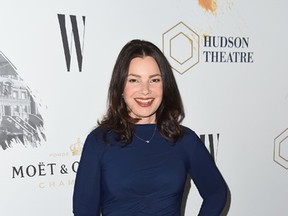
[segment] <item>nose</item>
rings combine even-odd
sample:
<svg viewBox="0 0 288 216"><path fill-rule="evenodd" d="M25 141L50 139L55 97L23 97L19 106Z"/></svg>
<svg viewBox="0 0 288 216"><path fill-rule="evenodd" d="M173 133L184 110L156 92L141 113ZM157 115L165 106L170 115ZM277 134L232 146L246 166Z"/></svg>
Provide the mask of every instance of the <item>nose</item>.
<svg viewBox="0 0 288 216"><path fill-rule="evenodd" d="M150 93L150 87L149 82L143 82L141 86L141 90L142 94L146 95Z"/></svg>

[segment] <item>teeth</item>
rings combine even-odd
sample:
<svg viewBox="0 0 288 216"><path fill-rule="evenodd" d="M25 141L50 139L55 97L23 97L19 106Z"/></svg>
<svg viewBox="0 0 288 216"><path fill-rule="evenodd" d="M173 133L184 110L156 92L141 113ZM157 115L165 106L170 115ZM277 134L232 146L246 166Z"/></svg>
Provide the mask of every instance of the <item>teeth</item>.
<svg viewBox="0 0 288 216"><path fill-rule="evenodd" d="M152 102L152 99L134 99L138 102L143 103L148 103Z"/></svg>

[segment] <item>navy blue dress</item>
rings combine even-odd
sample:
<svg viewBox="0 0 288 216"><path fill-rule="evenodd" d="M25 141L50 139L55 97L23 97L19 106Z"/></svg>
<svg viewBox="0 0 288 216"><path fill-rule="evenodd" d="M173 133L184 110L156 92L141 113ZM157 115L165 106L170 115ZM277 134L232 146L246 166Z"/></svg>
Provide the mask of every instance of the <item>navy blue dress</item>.
<svg viewBox="0 0 288 216"><path fill-rule="evenodd" d="M112 144L109 145L105 144L102 138L102 130L98 128L90 133L85 142L76 178L73 199L73 211L75 216L96 216L101 212L103 216L180 216L180 211L184 187L187 174L191 176L203 200L199 215L204 216L219 216L226 202L227 188L226 184L205 146L198 137L192 130L185 128L185 135L174 144L163 138L157 130L155 135L149 144L134 136L132 142L127 146L123 148L123 143L115 141L113 133L108 133L108 138ZM137 136L148 140L151 136L155 128L155 124L146 124L142 125L136 125L136 132Z"/></svg>

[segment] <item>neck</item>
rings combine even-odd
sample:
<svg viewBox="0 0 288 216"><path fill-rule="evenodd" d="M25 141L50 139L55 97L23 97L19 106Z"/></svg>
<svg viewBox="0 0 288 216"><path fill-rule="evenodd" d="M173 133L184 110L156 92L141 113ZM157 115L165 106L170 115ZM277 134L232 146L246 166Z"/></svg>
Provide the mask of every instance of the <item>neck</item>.
<svg viewBox="0 0 288 216"><path fill-rule="evenodd" d="M156 123L155 119L151 120L153 119L149 120L151 119L142 119L144 118L140 119L137 123L136 121L136 124L156 124Z"/></svg>

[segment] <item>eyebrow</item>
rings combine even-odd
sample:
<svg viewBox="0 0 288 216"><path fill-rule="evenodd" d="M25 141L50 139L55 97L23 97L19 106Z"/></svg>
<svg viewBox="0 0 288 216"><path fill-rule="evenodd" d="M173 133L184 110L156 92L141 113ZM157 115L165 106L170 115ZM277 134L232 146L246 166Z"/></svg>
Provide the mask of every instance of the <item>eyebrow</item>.
<svg viewBox="0 0 288 216"><path fill-rule="evenodd" d="M136 78L141 78L141 76L136 74L135 74L131 73L133 74L128 74L128 78L130 76L138 77ZM152 74L154 75L150 75L149 78L154 78L152 77L160 76L161 78L161 74Z"/></svg>

